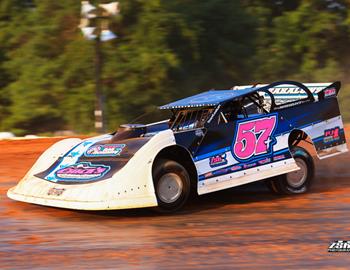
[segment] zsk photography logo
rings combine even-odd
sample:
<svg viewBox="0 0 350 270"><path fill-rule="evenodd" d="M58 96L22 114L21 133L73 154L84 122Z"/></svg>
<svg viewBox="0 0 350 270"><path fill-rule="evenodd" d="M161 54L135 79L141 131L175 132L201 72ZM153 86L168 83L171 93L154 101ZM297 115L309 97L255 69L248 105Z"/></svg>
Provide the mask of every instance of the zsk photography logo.
<svg viewBox="0 0 350 270"><path fill-rule="evenodd" d="M350 241L339 240L337 241L333 241L335 242L331 243L328 249L328 252L350 252Z"/></svg>

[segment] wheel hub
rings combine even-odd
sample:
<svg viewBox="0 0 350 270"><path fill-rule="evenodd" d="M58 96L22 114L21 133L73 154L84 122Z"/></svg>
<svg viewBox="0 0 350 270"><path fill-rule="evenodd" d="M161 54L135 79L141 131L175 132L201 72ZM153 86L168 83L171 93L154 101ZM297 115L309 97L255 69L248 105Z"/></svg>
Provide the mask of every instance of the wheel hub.
<svg viewBox="0 0 350 270"><path fill-rule="evenodd" d="M171 203L176 201L180 196L182 192L183 188L183 184L181 179L180 176L174 173L169 173L165 174L159 179L157 187L157 192L160 200L166 203Z"/></svg>
<svg viewBox="0 0 350 270"><path fill-rule="evenodd" d="M301 169L287 174L287 181L289 185L295 188L298 188L304 184L307 178L307 175L308 171L306 162L302 159L298 158L296 160L297 165Z"/></svg>

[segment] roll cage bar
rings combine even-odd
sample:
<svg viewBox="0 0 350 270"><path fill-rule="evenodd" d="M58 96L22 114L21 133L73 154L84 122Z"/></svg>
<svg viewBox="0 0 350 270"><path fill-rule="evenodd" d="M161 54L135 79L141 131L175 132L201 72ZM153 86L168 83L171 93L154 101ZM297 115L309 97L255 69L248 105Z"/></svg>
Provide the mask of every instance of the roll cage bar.
<svg viewBox="0 0 350 270"><path fill-rule="evenodd" d="M280 82L275 82L266 86L257 89L257 90L262 91L268 94L271 99L271 111L291 105L294 103L300 104L301 103L308 102L312 102L316 101L311 91L303 84L299 82L293 81L278 81ZM293 101L285 103L281 105L276 104L274 96L269 90L269 89L277 86L279 85L294 85L299 87L299 88L304 90L307 95L307 97L306 98L300 99L297 101Z"/></svg>

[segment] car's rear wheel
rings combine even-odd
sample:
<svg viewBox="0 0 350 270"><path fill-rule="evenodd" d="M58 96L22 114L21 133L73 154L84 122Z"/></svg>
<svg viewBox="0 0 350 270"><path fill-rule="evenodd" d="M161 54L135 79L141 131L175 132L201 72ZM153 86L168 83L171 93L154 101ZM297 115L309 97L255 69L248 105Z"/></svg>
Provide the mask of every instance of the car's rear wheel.
<svg viewBox="0 0 350 270"><path fill-rule="evenodd" d="M299 194L304 193L310 190L312 183L314 175L314 163L312 157L304 148L298 147L294 147L291 151L294 158L300 170L281 175L267 180L266 182L269 189L273 192L279 194Z"/></svg>
<svg viewBox="0 0 350 270"><path fill-rule="evenodd" d="M184 167L176 161L164 159L159 159L154 166L153 176L155 192L157 197L158 207L155 209L159 212L164 212L168 213L177 211L185 204L189 196L190 192L190 178L188 173Z"/></svg>

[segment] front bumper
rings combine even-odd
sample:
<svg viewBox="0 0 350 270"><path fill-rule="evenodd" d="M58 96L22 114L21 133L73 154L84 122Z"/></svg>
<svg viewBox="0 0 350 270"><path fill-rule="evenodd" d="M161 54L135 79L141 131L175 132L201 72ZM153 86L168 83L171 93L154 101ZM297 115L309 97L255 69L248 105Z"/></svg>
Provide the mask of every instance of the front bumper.
<svg viewBox="0 0 350 270"><path fill-rule="evenodd" d="M10 198L14 200L41 205L55 207L72 209L81 210L109 210L124 209L137 208L150 207L157 206L157 202L154 200L154 196L134 196L130 198L118 198L110 200L92 201L88 201L68 200L60 198L50 198L38 197L31 195L25 195L17 192L15 187L8 190L7 195Z"/></svg>
<svg viewBox="0 0 350 270"><path fill-rule="evenodd" d="M152 181L148 181L146 174L142 174L142 170L137 173L128 173L123 169L111 178L92 183L72 184L60 184L45 180L32 175L28 176L23 179L14 187L8 190L7 195L10 198L19 201L47 206L57 207L81 210L104 210L123 209L149 207L157 206L157 202Z"/></svg>

